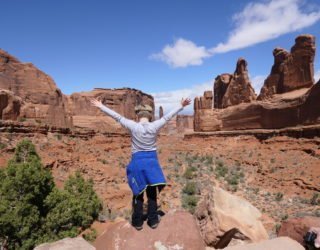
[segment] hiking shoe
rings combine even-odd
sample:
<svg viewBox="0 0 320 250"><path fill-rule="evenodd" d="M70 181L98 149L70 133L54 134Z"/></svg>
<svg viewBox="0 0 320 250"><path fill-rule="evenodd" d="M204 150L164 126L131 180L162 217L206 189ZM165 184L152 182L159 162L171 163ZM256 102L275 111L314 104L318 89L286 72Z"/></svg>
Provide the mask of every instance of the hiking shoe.
<svg viewBox="0 0 320 250"><path fill-rule="evenodd" d="M144 220L143 220L142 216L141 216L134 214L133 213L131 221L131 225L139 231L140 230L143 228L143 224Z"/></svg>
<svg viewBox="0 0 320 250"><path fill-rule="evenodd" d="M139 231L143 229L143 220L139 221L132 221L131 225L137 230Z"/></svg>
<svg viewBox="0 0 320 250"><path fill-rule="evenodd" d="M156 229L158 226L159 225L161 216L160 215L156 215L158 216L153 219L148 219L147 223L149 226L150 227L153 229Z"/></svg>

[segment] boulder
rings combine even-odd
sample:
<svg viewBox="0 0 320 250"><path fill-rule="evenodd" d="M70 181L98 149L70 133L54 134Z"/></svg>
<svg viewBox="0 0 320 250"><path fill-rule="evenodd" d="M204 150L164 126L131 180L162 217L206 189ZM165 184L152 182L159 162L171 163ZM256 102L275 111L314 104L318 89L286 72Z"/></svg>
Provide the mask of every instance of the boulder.
<svg viewBox="0 0 320 250"><path fill-rule="evenodd" d="M191 214L183 211L170 211L165 215L163 216L159 225L156 230L149 228L145 222L142 231L138 231L131 226L128 222L124 221L119 222L113 225L94 242L94 246L99 250L123 250L160 249L166 250L171 249L190 249L205 250L205 245L200 234L195 220Z"/></svg>
<svg viewBox="0 0 320 250"><path fill-rule="evenodd" d="M281 238L276 238L259 242L260 243L254 243L243 245L232 246L223 249L228 250L304 250L304 247L297 242L287 237L279 237Z"/></svg>
<svg viewBox="0 0 320 250"><path fill-rule="evenodd" d="M223 237L223 241L228 243L234 236L242 238L244 240L249 240L255 242L267 239L268 235L261 221L261 212L247 201L241 198L231 194L221 188L213 187L211 192L208 193L199 203L196 209L195 214L200 230L200 232L206 244L214 247L220 246L224 242L219 242Z"/></svg>
<svg viewBox="0 0 320 250"><path fill-rule="evenodd" d="M270 74L265 81L257 100L262 100L271 98L275 94L285 93L294 90L302 88L311 87L314 83L314 72L315 42L315 37L311 35L299 35L295 40L295 45L291 49L290 53L285 50L281 48L277 48L273 50L274 62Z"/></svg>
<svg viewBox="0 0 320 250"><path fill-rule="evenodd" d="M76 237L78 238L66 238L52 243L48 243L42 244L34 248L34 250L62 250L60 249L67 250L95 250L96 248L94 247L81 237Z"/></svg>
<svg viewBox="0 0 320 250"><path fill-rule="evenodd" d="M297 218L293 218L285 221L281 223L281 225L280 229L278 233L278 236L287 236L297 241L301 244L303 244L303 237L308 231L311 227L320 227L320 218L318 217L306 216L307 217Z"/></svg>

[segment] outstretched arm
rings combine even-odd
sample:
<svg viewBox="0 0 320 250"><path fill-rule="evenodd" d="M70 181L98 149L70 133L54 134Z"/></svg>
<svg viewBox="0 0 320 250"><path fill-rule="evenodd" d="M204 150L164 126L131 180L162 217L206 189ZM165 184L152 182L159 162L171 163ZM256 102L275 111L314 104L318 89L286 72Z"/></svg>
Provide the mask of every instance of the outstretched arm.
<svg viewBox="0 0 320 250"><path fill-rule="evenodd" d="M174 116L178 113L183 110L183 108L191 103L191 99L189 98L184 99L184 97L181 101L180 106L176 108L171 111L165 115L160 119L153 122L153 123L156 128L156 130L158 130L162 127Z"/></svg>
<svg viewBox="0 0 320 250"><path fill-rule="evenodd" d="M130 130L132 130L134 127L136 123L133 121L122 116L116 112L102 104L102 102L96 99L91 99L90 101L92 105L96 107L101 109L104 112L110 116L118 122L124 127Z"/></svg>

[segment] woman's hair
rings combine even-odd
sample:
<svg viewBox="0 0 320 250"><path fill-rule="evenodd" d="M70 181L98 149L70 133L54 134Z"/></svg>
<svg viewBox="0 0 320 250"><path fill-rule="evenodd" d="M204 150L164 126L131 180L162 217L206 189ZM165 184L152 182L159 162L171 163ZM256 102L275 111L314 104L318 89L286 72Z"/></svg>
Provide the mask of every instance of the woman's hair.
<svg viewBox="0 0 320 250"><path fill-rule="evenodd" d="M138 117L138 119L144 118L148 118L149 121L151 121L153 117L151 112L147 111L140 111L136 113Z"/></svg>
<svg viewBox="0 0 320 250"><path fill-rule="evenodd" d="M138 115L138 119L143 118L148 118L149 121L151 121L153 117L153 108L151 106L147 105L139 105L135 107L135 110L137 117Z"/></svg>

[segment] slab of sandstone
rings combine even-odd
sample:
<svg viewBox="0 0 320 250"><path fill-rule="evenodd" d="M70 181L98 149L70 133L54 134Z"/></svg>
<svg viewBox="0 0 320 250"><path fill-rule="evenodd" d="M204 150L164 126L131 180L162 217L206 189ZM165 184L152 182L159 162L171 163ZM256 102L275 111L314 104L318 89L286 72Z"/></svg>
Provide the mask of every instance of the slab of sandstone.
<svg viewBox="0 0 320 250"><path fill-rule="evenodd" d="M217 247L217 245L221 246L222 243L218 241L224 236L225 241L229 241L237 234L245 240L249 240L253 242L257 242L263 240L268 239L268 235L261 221L261 212L247 201L228 192L218 187L213 187L211 192L200 201L195 212L195 216L200 229L201 234L208 246Z"/></svg>
<svg viewBox="0 0 320 250"><path fill-rule="evenodd" d="M130 249L130 250L153 249L165 250L172 249L190 249L205 250L205 245L200 234L195 220L191 214L183 211L171 211L163 216L159 225L156 229L151 229L145 222L143 228L140 232L135 229L126 221L119 222L112 226L102 235L95 241L94 246L99 250L125 250Z"/></svg>
<svg viewBox="0 0 320 250"><path fill-rule="evenodd" d="M226 250L304 250L304 247L297 242L287 237L281 237L279 238L275 238L270 240L266 240L258 243L254 243L229 247L223 248Z"/></svg>
<svg viewBox="0 0 320 250"><path fill-rule="evenodd" d="M81 250L95 250L96 248L94 247L81 237L76 237L78 238L66 238L52 243L48 243L42 244L33 249L35 250Z"/></svg>

